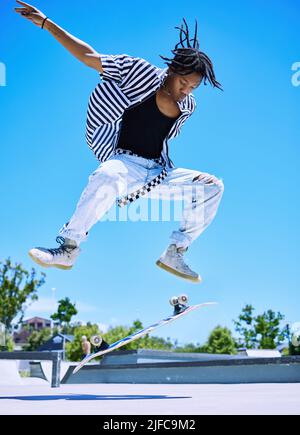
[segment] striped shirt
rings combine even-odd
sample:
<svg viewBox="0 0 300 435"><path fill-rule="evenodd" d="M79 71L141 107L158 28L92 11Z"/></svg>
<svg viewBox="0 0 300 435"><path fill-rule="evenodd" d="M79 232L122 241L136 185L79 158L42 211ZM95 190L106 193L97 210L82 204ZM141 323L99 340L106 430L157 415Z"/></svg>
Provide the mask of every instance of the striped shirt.
<svg viewBox="0 0 300 435"><path fill-rule="evenodd" d="M87 113L86 136L87 143L92 150L99 161L103 162L110 158L114 152L118 141L123 114L126 109L142 102L148 97L154 94L161 86L167 75L168 68L161 69L151 64L144 59L130 56L126 54L116 55L101 55L101 61L104 72L99 74L102 80L96 87L90 96ZM182 101L177 103L181 112L181 114L174 124L164 142L161 156L167 167L175 167L169 157L169 140L178 136L185 121L191 116L195 109L196 105L194 96L190 94Z"/></svg>

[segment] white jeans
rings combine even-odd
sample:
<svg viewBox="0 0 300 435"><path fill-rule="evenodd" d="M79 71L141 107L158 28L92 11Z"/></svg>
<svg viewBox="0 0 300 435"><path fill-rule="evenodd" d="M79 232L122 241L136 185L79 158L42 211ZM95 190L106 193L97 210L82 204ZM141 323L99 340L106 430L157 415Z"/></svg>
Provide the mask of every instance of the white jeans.
<svg viewBox="0 0 300 435"><path fill-rule="evenodd" d="M95 172L90 175L88 184L83 192L77 205L76 211L68 223L61 229L59 234L63 237L75 240L78 244L87 239L88 234L93 225L97 223L115 203L117 199L121 198L139 189L161 173L163 167L156 162L144 158L122 154L113 156L108 160L101 164ZM171 234L171 243L175 243L177 247L188 248L195 239L205 230L215 217L224 189L223 181L211 175L193 170L178 168L169 168L167 178L144 197L156 199L180 199L184 201L184 207L180 228Z"/></svg>

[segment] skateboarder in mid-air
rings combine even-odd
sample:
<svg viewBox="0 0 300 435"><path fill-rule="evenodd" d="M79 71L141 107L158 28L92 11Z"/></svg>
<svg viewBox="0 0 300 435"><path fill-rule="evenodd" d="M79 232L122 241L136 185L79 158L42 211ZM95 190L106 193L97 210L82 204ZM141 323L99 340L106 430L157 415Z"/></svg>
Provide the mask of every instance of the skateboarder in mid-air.
<svg viewBox="0 0 300 435"><path fill-rule="evenodd" d="M206 54L200 51L197 36L197 22L195 32L191 37L186 21L180 26L180 40L172 52L174 56L170 59L160 56L169 68L160 69L141 58L124 54L118 55L100 54L90 46L67 32L36 8L20 1L16 1L23 7L14 8L16 12L39 27L47 31L81 62L99 72L102 82L97 85L89 98L86 129L86 137L88 144L100 162L98 169L89 177L89 181L79 200L75 212L69 221L61 229L57 238L58 248L33 248L28 253L34 261L45 267L53 266L63 269L71 269L80 252L80 243L87 239L88 234L91 229L117 201L119 206L123 206L143 196L148 198L165 199L181 199L184 191L184 208L180 228L172 233L170 244L156 263L161 268L185 279L195 282L201 282L199 274L191 270L185 262L184 254L195 239L205 230L215 217L224 189L223 182L216 177L203 172L175 167L169 156L169 140L178 136L185 121L191 116L195 109L195 99L192 93L202 82L209 83L214 87L221 89L220 83L216 80L212 62Z"/></svg>

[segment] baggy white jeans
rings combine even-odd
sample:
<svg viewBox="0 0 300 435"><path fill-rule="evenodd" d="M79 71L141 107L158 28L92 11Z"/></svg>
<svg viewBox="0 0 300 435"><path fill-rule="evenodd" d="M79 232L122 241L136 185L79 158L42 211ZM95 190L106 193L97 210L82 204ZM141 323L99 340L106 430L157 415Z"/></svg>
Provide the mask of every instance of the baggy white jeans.
<svg viewBox="0 0 300 435"><path fill-rule="evenodd" d="M95 172L90 175L88 184L84 190L77 205L75 212L70 220L59 232L62 237L74 240L79 244L86 239L90 230L105 214L115 204L116 200L139 189L161 173L163 167L154 161L140 157L123 154L113 156L108 160L101 164ZM205 230L215 217L218 208L224 191L224 185L222 181L214 176L193 170L178 168L168 168L168 175L162 183L156 187L144 197L155 199L172 200L183 200L184 204L180 228L172 233L171 242L182 248L188 248L195 239Z"/></svg>

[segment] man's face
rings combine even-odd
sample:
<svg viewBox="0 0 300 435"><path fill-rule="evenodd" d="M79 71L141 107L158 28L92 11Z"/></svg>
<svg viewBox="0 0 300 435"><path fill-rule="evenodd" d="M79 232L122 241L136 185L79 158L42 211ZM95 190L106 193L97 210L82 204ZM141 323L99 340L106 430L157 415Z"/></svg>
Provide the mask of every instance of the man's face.
<svg viewBox="0 0 300 435"><path fill-rule="evenodd" d="M173 99L178 102L183 100L188 94L192 93L195 89L199 87L202 81L202 76L198 73L193 73L183 76L175 73L169 70L168 78L166 82L167 87Z"/></svg>

